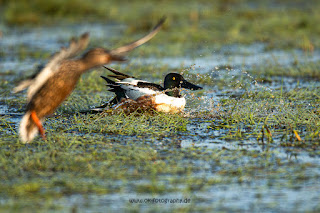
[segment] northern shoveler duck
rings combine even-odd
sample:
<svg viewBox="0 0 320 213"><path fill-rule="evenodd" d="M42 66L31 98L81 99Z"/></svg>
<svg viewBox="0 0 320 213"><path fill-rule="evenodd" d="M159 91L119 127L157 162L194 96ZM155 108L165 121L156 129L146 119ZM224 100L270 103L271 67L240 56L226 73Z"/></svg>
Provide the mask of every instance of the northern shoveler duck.
<svg viewBox="0 0 320 213"><path fill-rule="evenodd" d="M110 87L109 91L113 92L117 95L110 101L97 109L101 109L107 106L113 106L114 109L122 109L129 113L139 109L143 111L151 109L160 112L165 112L174 113L182 111L184 109L186 102L185 98L180 94L181 87L192 90L198 90L203 88L193 84L185 80L182 75L175 73L171 73L167 74L165 78L163 87L160 85L137 79L132 76L127 75L111 68L104 67L113 73L113 75L108 75L108 76L116 79L118 81L114 81L106 77L102 76L101 77L108 82L107 86Z"/></svg>
<svg viewBox="0 0 320 213"><path fill-rule="evenodd" d="M56 53L48 63L37 73L29 79L21 82L14 90L14 92L18 92L28 88L26 112L21 121L19 129L20 138L24 142L30 142L36 135L39 131L43 139L45 140L45 133L42 124L46 116L52 114L59 105L68 97L75 87L81 75L89 69L109 63L113 61L122 61L126 60L120 55L141 45L151 39L159 30L165 19L162 19L150 33L144 37L134 42L110 51L103 48L95 48L90 50L78 59L74 59L77 55L87 47L89 40L89 34L87 33L83 34L79 40L72 39L68 48L62 48L60 52Z"/></svg>

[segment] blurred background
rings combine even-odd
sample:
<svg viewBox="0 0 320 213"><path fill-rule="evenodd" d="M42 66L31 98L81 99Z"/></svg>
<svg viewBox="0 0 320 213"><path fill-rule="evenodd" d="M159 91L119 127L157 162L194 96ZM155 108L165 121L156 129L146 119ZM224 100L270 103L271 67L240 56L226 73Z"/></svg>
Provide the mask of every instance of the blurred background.
<svg viewBox="0 0 320 213"><path fill-rule="evenodd" d="M127 30L128 34L140 30L149 30L156 20L163 16L167 16L166 28L168 32L164 33L159 41L164 38L169 42L178 42L192 41L196 45L205 42L211 42L217 45L235 43L243 43L262 42L266 43L268 48L300 48L307 51L312 51L315 47L319 47L320 43L317 37L320 32L320 27L318 23L320 19L319 11L320 3L316 0L305 1L301 0L276 0L272 1L254 0L238 0L194 1L190 0L182 1L177 0L143 1L108 0L110 1L96 0L92 1L76 0L65 1L61 0L50 0L46 1L36 0L31 1L23 0L0 0L0 22L4 25L9 27L30 26L42 26L63 25L69 23L82 23L123 24L130 26Z"/></svg>

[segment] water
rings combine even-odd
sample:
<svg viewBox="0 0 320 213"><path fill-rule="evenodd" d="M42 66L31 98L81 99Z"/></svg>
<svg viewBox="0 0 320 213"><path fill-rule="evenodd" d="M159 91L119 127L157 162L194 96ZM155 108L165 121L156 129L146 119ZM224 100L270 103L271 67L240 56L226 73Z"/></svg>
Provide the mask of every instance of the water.
<svg viewBox="0 0 320 213"><path fill-rule="evenodd" d="M216 67L222 66L229 65L235 68L249 68L255 65L267 64L272 65L287 66L297 61L304 62L310 62L319 61L320 57L320 51L316 51L311 54L308 54L302 51L298 50L290 51L276 50L264 51L263 48L259 48L261 45L251 45L251 46L240 47L238 51L236 47L232 48L228 51L212 52L212 54L208 56L188 57L166 57L162 58L160 64L158 58L151 57L147 58L136 58L132 59L132 62L138 64L151 64L155 66L165 64L172 68L180 68L181 66L188 67L194 65L197 72L203 74L212 71ZM236 49L233 53L232 49Z"/></svg>
<svg viewBox="0 0 320 213"><path fill-rule="evenodd" d="M135 65L167 65L171 69L187 69L191 67L190 72L197 73L213 80L224 79L227 84L222 91L215 85L205 86L203 94L195 97L189 92L183 91L187 99L186 116L190 118L186 133L178 133L179 139L166 138L162 139L147 139L147 144L152 146L159 151L168 148L173 149L171 144L174 139L179 149L200 148L213 151L222 150L244 150L261 153L268 150L286 163L291 162L298 164L308 163L316 166L307 170L307 174L315 178L306 181L291 188L286 186L282 189L283 180L277 179L269 186L269 175L265 178L244 177L244 183L239 183L232 181L228 184L214 184L205 190L198 191L194 194L187 194L198 206L214 206L216 210L229 211L235 210L246 211L274 210L287 212L296 211L309 211L315 208L319 208L319 193L320 189L319 178L320 174L319 165L319 156L311 156L308 151L281 147L276 144L281 140L275 138L275 143L262 145L254 137L241 140L227 140L223 137L229 132L221 130L217 131L210 129L214 119L208 118L193 118L195 113L204 112L212 109L212 114L218 115L223 109L219 104L221 99L243 94L246 88L254 91L263 90L272 91L281 88L288 91L297 88L297 80L293 78L274 77L271 84L258 83L254 76L250 75L246 70L263 64L289 66L296 61L309 62L320 60L320 52L316 51L310 55L298 50L288 52L283 50L266 51L263 44L254 44L248 46L234 45L226 46L218 52L214 52L210 55L194 57L166 57L158 58L150 57L132 58L131 63ZM50 51L54 52L67 43L70 37L90 30L92 40L108 40L107 37L113 38L119 35L124 30L125 26L92 24L77 26L46 27L31 29L4 29L0 42L1 52L6 52L5 56L0 58L0 73L4 73L9 70L14 72L10 75L3 75L4 79L8 81L15 78L13 74L22 74L26 70L34 69L41 60L28 56L21 59L16 59L17 47L26 47L35 51ZM163 195L138 194L133 192L128 185L122 192L103 195L89 195L85 196L76 194L56 199L54 203L61 206L66 210L71 209L78 209L82 211L105 211L104 206L108 205L112 211L116 211L125 203L129 209L128 199L140 197L140 199L153 197L160 198L182 198L186 196L182 193L167 193ZM17 127L22 113L14 113L7 104L9 95L0 97L0 116L9 116L9 120ZM151 207L166 210L170 210L191 204L163 205L158 204ZM204 174L197 173L195 177L220 178L215 172L208 171ZM299 88L310 87L310 80L299 80ZM209 170L212 166L212 162L194 162ZM240 78L244 78L247 86L234 88ZM120 141L137 140L133 138L119 135ZM250 161L249 157L239 157L241 161ZM150 206L144 204L141 209L147 211ZM311 86L318 87L320 82L312 82ZM219 68L232 64L231 68ZM1 202L5 203L8 201L4 198ZM241 165L235 165L236 168L241 168ZM10 84L9 89L14 86ZM139 180L144 184L144 180Z"/></svg>

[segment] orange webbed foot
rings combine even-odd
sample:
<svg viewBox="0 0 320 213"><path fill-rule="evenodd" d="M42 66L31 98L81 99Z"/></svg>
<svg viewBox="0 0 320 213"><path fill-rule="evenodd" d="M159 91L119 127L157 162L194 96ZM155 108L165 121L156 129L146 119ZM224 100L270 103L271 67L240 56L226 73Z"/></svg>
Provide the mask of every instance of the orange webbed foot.
<svg viewBox="0 0 320 213"><path fill-rule="evenodd" d="M35 111L31 111L31 118L34 122L38 128L42 138L44 139L42 140L46 140L45 132L40 120L37 115Z"/></svg>

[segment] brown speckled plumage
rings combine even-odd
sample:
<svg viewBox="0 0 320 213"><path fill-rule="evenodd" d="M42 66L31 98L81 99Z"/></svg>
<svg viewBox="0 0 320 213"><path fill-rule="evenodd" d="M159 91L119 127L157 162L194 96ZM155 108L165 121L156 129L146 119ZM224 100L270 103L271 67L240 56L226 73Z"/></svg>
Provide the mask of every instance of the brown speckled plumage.
<svg viewBox="0 0 320 213"><path fill-rule="evenodd" d="M102 48L95 48L90 50L79 59L72 59L87 47L89 35L87 34L82 35L79 40L71 40L69 48L63 48L59 53L55 54L45 67L33 78L25 81L14 90L17 92L29 87L28 92L28 103L26 108L26 112L20 124L20 137L23 142L29 142L32 140L39 130L43 138L45 138L43 128L41 122L47 116L53 113L60 104L68 97L75 87L81 75L89 69L109 63L113 61L124 61L124 58L119 54L127 52L151 39L159 30L164 20L161 20L157 26L146 36L139 40L128 45L109 51Z"/></svg>

